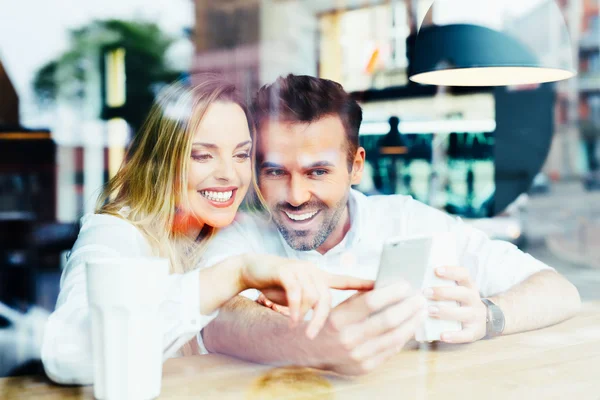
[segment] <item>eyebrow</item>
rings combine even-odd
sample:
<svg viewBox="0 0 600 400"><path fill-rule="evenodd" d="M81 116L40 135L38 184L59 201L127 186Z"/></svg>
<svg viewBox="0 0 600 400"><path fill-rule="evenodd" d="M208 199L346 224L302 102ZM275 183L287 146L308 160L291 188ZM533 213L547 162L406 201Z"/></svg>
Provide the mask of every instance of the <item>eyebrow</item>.
<svg viewBox="0 0 600 400"><path fill-rule="evenodd" d="M217 149L219 146L215 144L211 143L198 142L194 142L193 144L192 142L192 146L200 146L212 149ZM253 142L251 140L247 140L236 145L235 149L237 149L250 144Z"/></svg>
<svg viewBox="0 0 600 400"><path fill-rule="evenodd" d="M305 169L310 169L322 167L335 167L335 166L332 162L328 161L319 161L315 162L303 167Z"/></svg>
<svg viewBox="0 0 600 400"><path fill-rule="evenodd" d="M332 163L328 161L318 161L302 167L304 169L310 169L322 167L334 167L336 166ZM279 164L272 162L265 161L267 162L261 162L260 167L261 169L268 168L278 168L285 169L285 167Z"/></svg>

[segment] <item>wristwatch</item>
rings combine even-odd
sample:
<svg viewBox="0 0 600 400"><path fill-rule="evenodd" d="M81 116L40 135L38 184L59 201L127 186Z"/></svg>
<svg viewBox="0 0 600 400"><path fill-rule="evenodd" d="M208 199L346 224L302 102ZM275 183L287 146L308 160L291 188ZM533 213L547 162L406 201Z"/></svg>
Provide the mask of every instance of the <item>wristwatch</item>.
<svg viewBox="0 0 600 400"><path fill-rule="evenodd" d="M505 325L505 320L504 315L501 309L495 303L490 300L486 298L481 299L485 305L487 310L486 319L486 338L490 338L501 335L503 333Z"/></svg>

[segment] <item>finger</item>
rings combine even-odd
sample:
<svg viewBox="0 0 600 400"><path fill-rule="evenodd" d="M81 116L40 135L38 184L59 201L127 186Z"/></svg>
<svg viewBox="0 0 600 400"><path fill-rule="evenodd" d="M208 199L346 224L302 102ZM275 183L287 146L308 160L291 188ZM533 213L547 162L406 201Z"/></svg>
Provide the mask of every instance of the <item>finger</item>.
<svg viewBox="0 0 600 400"><path fill-rule="evenodd" d="M290 318L290 313L289 308L285 306L287 303L287 296L286 292L284 288L274 288L272 289L267 289L263 290L264 301L268 302L268 305L261 303L261 298L257 299L257 303L264 305L264 306L284 315Z"/></svg>
<svg viewBox="0 0 600 400"><path fill-rule="evenodd" d="M365 373L371 372L384 363L389 359L399 353L403 348L398 348L390 347L390 348L380 353L378 353L373 357L367 360L362 364L362 368ZM410 341L410 337L407 341ZM412 336L414 337L414 332Z"/></svg>
<svg viewBox="0 0 600 400"><path fill-rule="evenodd" d="M338 306L332 312L330 320L334 328L339 329L347 325L357 323L365 320L371 314L377 312L390 305L404 300L410 296L413 291L408 282L399 282L392 285L354 296Z"/></svg>
<svg viewBox="0 0 600 400"><path fill-rule="evenodd" d="M353 347L377 337L397 328L408 321L416 314L422 315L425 304L424 298L420 295L416 295L389 307L376 314L372 315L364 322L346 328L343 333L343 339L345 343Z"/></svg>
<svg viewBox="0 0 600 400"><path fill-rule="evenodd" d="M475 314L473 308L469 307L462 307L458 306L454 307L443 305L430 305L427 310L429 316L436 319L452 321L467 322L474 320Z"/></svg>
<svg viewBox="0 0 600 400"><path fill-rule="evenodd" d="M352 353L352 358L356 360L364 360L363 365L366 370L370 370L380 364L388 358L402 350L402 349L410 339L414 337L417 328L422 321L422 317L421 313L415 313L403 324L379 337L375 338L356 347Z"/></svg>
<svg viewBox="0 0 600 400"><path fill-rule="evenodd" d="M457 301L463 304L469 304L473 298L472 293L472 289L467 288L463 286L455 286L451 287L440 287L426 288L423 292L426 298L436 301Z"/></svg>
<svg viewBox="0 0 600 400"><path fill-rule="evenodd" d="M372 290L374 286L374 280L366 280L358 278L341 275L332 274L328 274L327 282L329 287L334 289L345 290L356 290L365 291Z"/></svg>
<svg viewBox="0 0 600 400"><path fill-rule="evenodd" d="M448 343L453 343L457 344L464 343L470 343L480 339L484 336L480 334L478 338L473 329L465 329L455 332L445 332L441 334L441 341Z"/></svg>
<svg viewBox="0 0 600 400"><path fill-rule="evenodd" d="M282 285L286 292L287 303L290 311L290 319L291 323L297 322L299 318L301 305L302 295L302 288L300 284L296 280L296 276L290 270L284 269L280 275L280 280Z"/></svg>
<svg viewBox="0 0 600 400"><path fill-rule="evenodd" d="M416 314L423 316L426 301L422 295L416 295L387 308L376 314L370 317L367 326L373 331L364 333L369 337L373 337L394 329L401 325L411 318Z"/></svg>
<svg viewBox="0 0 600 400"><path fill-rule="evenodd" d="M273 302L268 299L262 292L257 299L256 301L257 303L270 308L273 306Z"/></svg>
<svg viewBox="0 0 600 400"><path fill-rule="evenodd" d="M288 317L290 317L290 311L288 307L275 304L273 304L273 305L271 308L272 310L277 312Z"/></svg>
<svg viewBox="0 0 600 400"><path fill-rule="evenodd" d="M321 282L320 283L316 282L313 276L313 281L318 292L317 302L314 308L314 312L313 317L307 328L306 332L309 339L314 339L321 330L328 318L331 307L331 295L328 287Z"/></svg>
<svg viewBox="0 0 600 400"><path fill-rule="evenodd" d="M370 372L374 370L381 365L386 361L400 352L404 347L399 345L398 347L392 346L385 350L379 353L375 353L375 355L362 363L362 370L366 373ZM413 332L409 338L405 340L400 338L399 341L403 341L406 343L410 341L414 337L415 333Z"/></svg>
<svg viewBox="0 0 600 400"><path fill-rule="evenodd" d="M307 312L317 303L318 297L318 293L312 280L309 274L303 271L295 271L296 278L302 288L302 296L300 312L298 320L303 319Z"/></svg>
<svg viewBox="0 0 600 400"><path fill-rule="evenodd" d="M270 303L269 308L276 304L283 305L288 305L287 298L288 294L283 286L281 287L276 287L267 289L263 289L262 293L263 293L266 299Z"/></svg>
<svg viewBox="0 0 600 400"><path fill-rule="evenodd" d="M470 276L469 272L466 268L462 267L452 266L444 266L436 268L435 272L437 276L444 279L456 281L458 285L467 287L472 289L474 286Z"/></svg>

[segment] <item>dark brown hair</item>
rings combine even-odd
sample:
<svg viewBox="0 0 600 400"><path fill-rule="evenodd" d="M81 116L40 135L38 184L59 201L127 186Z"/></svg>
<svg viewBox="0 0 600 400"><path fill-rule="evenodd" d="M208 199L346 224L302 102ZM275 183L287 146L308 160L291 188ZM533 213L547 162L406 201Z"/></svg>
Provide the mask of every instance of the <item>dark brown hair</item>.
<svg viewBox="0 0 600 400"><path fill-rule="evenodd" d="M285 77L279 77L274 83L263 86L258 92L254 99L251 110L259 131L263 122L267 119L274 119L282 121L308 123L316 121L327 116L336 115L340 117L346 133L348 169L351 170L355 154L359 146L359 130L362 119L362 109L358 104L343 88L339 83L330 80L309 76L289 74Z"/></svg>

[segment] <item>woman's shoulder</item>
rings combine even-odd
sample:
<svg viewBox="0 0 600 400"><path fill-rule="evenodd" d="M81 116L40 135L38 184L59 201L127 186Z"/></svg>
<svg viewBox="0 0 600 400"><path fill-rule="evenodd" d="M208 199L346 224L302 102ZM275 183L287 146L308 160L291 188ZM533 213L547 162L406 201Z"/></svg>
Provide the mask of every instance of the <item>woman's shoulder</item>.
<svg viewBox="0 0 600 400"><path fill-rule="evenodd" d="M149 247L148 242L140 230L129 221L120 215L106 214L90 214L84 215L81 219L81 228L73 249L74 250L86 247L94 247L103 246L121 250L126 253L132 251L143 250L145 253Z"/></svg>
<svg viewBox="0 0 600 400"><path fill-rule="evenodd" d="M112 214L102 213L88 213L83 216L80 221L81 230L79 231L84 231L89 229L106 228L111 226L118 227L129 230L129 229L138 230L131 222L126 219L126 216L120 213L116 215Z"/></svg>
<svg viewBox="0 0 600 400"><path fill-rule="evenodd" d="M96 243L110 244L122 246L123 245L133 245L138 246L147 242L141 231L121 214L94 213L90 213L85 215L81 218L80 229L77 241L81 244Z"/></svg>

